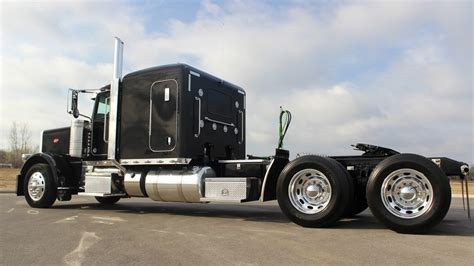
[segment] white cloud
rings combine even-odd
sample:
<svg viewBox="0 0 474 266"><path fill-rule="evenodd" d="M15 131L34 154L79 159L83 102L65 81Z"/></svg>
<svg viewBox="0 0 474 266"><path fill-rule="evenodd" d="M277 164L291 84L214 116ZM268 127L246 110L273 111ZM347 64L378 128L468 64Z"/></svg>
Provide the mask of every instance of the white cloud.
<svg viewBox="0 0 474 266"><path fill-rule="evenodd" d="M135 15L135 7L119 4L85 2L53 4L2 4L2 38L6 40L1 57L2 136L13 120L29 121L36 132L45 127L68 125L65 111L65 89L69 87L80 88L98 88L110 80L112 54L111 50L112 38L116 34L126 42L125 53L126 71L132 71L149 66L178 62L187 62L244 87L248 98L248 152L260 154L271 153L276 142L278 108L281 104L294 112L294 123L288 134L286 143L293 153L303 151L329 154L350 152L347 145L358 141L373 142L409 152L417 152L429 155L446 155L473 162L472 83L472 2L445 3L433 2L366 2L321 6L302 2L282 8L258 2L234 1L220 6L211 1L204 1L194 21L186 22L170 18L166 31L146 31L159 25L145 25L145 20ZM31 115L31 110L42 110L40 114ZM27 27L32 34L22 34Z"/></svg>

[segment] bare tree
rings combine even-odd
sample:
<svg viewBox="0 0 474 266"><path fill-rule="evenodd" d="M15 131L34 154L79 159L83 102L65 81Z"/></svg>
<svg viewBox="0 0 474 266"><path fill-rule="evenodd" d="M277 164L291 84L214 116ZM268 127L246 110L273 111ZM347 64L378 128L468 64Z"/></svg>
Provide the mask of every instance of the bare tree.
<svg viewBox="0 0 474 266"><path fill-rule="evenodd" d="M0 163L6 163L8 159L8 152L6 150L0 149Z"/></svg>
<svg viewBox="0 0 474 266"><path fill-rule="evenodd" d="M27 154L32 153L34 149L31 144L31 132L27 123L21 123L13 122L10 130L9 139L10 144L9 159L10 163L15 167L20 167L22 163L22 157L21 159L22 154Z"/></svg>

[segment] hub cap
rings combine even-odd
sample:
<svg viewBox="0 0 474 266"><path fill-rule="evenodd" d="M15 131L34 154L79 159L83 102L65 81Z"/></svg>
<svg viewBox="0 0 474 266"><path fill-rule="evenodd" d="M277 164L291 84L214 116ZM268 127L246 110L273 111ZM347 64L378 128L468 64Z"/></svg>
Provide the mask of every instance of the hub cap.
<svg viewBox="0 0 474 266"><path fill-rule="evenodd" d="M304 169L295 174L290 181L288 189L289 198L292 205L299 211L306 214L315 214L324 210L327 206L331 198L331 186L327 177L319 171L314 169Z"/></svg>
<svg viewBox="0 0 474 266"><path fill-rule="evenodd" d="M431 184L426 176L417 170L405 168L397 170L389 174L384 181L381 188L381 193L382 201L386 209L391 213L400 218L407 219L413 219L419 217L428 211L432 205L433 195L433 189Z"/></svg>
<svg viewBox="0 0 474 266"><path fill-rule="evenodd" d="M32 200L37 201L41 199L45 191L45 180L41 172L36 172L31 175L31 176L28 182L28 191L29 195Z"/></svg>

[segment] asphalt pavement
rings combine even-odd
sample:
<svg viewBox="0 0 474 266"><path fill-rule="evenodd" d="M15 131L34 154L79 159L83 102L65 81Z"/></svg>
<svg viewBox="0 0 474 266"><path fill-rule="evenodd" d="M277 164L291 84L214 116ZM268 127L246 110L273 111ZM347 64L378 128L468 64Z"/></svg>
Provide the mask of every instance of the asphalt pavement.
<svg viewBox="0 0 474 266"><path fill-rule="evenodd" d="M100 206L94 198L78 196L69 202L56 202L51 209L34 209L29 207L23 197L2 193L0 197L0 265L32 264L39 265L115 265L119 264L190 265L282 265L369 264L373 265L390 264L471 265L474 261L474 223L469 221L459 198L454 198L450 210L443 222L426 235L405 235L396 233L386 228L375 219L368 210L355 218L341 220L333 228L317 229L303 228L290 222L281 212L276 202L265 203L227 204L194 204L154 202L148 199L124 199L112 207Z"/></svg>

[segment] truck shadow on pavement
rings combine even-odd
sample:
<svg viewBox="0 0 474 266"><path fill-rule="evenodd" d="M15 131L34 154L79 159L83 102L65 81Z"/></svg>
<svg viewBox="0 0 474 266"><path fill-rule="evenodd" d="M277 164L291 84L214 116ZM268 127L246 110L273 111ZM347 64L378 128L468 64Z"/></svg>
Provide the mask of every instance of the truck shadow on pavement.
<svg viewBox="0 0 474 266"><path fill-rule="evenodd" d="M438 236L474 236L474 224L468 221L467 218L460 220L449 219L449 217L442 221L436 226L426 233L421 234L419 235ZM382 224L375 219L369 211L365 211L365 212L355 217L351 218L346 218L339 221L333 226L330 228L339 229L381 229L390 230ZM417 235L416 233L411 235Z"/></svg>
<svg viewBox="0 0 474 266"><path fill-rule="evenodd" d="M143 215L155 215L160 214L173 215L187 217L198 217L224 219L239 219L244 221L285 224L293 224L290 220L284 216L279 207L274 205L247 205L211 204L168 203L119 203L109 206L87 203L89 204L75 204L55 205L51 209L78 209L86 211L89 210L102 210L118 214L138 214L143 220ZM440 224L424 235L455 236L474 236L474 223L468 221L467 218L451 219L447 216ZM377 229L390 230L376 220L368 209L362 213L354 217L342 219L329 228L332 229L351 229L372 230ZM461 212L463 210L453 210Z"/></svg>

